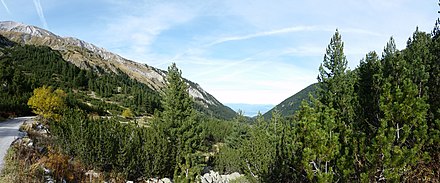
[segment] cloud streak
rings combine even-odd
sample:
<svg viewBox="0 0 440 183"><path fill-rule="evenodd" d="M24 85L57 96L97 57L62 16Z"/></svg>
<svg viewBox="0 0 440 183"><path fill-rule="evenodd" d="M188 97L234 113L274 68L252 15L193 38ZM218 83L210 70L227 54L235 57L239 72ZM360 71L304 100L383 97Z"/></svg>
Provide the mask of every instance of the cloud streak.
<svg viewBox="0 0 440 183"><path fill-rule="evenodd" d="M43 25L45 29L48 29L48 25L44 15L43 8L42 8L40 0L33 0L35 7L36 10L41 22L42 22Z"/></svg>
<svg viewBox="0 0 440 183"><path fill-rule="evenodd" d="M11 14L9 9L5 2L3 1L5 0L1 0L2 3L8 14Z"/></svg>
<svg viewBox="0 0 440 183"><path fill-rule="evenodd" d="M309 31L307 32L315 31L319 31L332 32L336 30L333 28L328 27L310 26L292 26L294 27L289 27L273 30L244 35L238 36L234 36L224 37L210 43L205 46L208 47L232 41L238 41L251 39L261 37L271 36L275 35L282 34L297 32L302 32ZM343 29L340 29L348 33L363 34L373 36L381 36L381 34L374 32L366 30L355 28L347 28Z"/></svg>
<svg viewBox="0 0 440 183"><path fill-rule="evenodd" d="M221 38L213 42L208 44L207 47L212 46L219 44L226 43L224 42L236 41L245 40L259 37L270 36L280 34L290 33L294 32L309 31L315 31L319 30L318 27L314 26L295 26L293 27L289 27L275 30L260 32L246 35L238 36L233 36Z"/></svg>

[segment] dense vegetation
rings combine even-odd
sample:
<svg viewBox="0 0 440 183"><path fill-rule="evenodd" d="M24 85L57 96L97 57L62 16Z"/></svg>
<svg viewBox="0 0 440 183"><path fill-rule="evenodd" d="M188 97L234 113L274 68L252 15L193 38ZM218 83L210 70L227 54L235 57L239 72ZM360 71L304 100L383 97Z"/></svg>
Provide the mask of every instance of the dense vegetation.
<svg viewBox="0 0 440 183"><path fill-rule="evenodd" d="M100 115L117 115L129 107L135 115L152 115L155 110L163 110L160 101L161 97L158 91L152 90L150 87L131 78L122 71L118 70L118 74L107 72L102 68L98 66L91 66L84 62L85 66L89 70L81 69L63 59L60 53L44 46L22 45L17 44L0 35L0 115L4 117L13 116L30 115L31 111L26 104L34 89L44 85L62 89L67 92L68 96L69 105L85 109L90 112L94 112ZM200 101L193 104L196 110L202 112L207 115L222 119L233 119L237 114L231 109L219 103L215 104L204 104ZM194 88L198 87L194 82L184 80ZM208 95L203 96L212 102L217 100Z"/></svg>
<svg viewBox="0 0 440 183"><path fill-rule="evenodd" d="M5 38L0 36L0 56L0 112L2 116L15 115L29 115L31 111L26 104L34 89L45 85L66 90L69 104L89 111L98 113L102 115L108 111L118 114L123 110L120 106L127 108L131 108L138 113L145 113L153 114L155 109L161 109L160 104L160 97L158 93L150 89L149 87L130 78L121 72L114 74L107 73L98 67L96 71L88 70L82 70L70 63L63 60L60 54L47 47L27 45L16 45ZM85 102L89 102L92 105L86 105ZM113 105L114 101L120 105Z"/></svg>
<svg viewBox="0 0 440 183"><path fill-rule="evenodd" d="M246 173L256 181L269 182L353 182L410 181L435 182L440 180L440 152L438 148L440 143L439 94L440 84L439 80L440 68L440 31L438 22L432 34L421 32L417 29L407 43L407 48L401 51L397 50L393 38L387 43L381 58L374 52L368 53L356 70L348 70L341 37L337 30L328 47L322 64L319 69L318 83L316 97L311 96L309 101L304 100L299 111L297 111L292 119L282 119L280 113L275 113L270 121L264 121L263 117L259 117L254 125L232 143L228 143L221 149L216 168L223 172L241 171Z"/></svg>
<svg viewBox="0 0 440 183"><path fill-rule="evenodd" d="M169 68L167 80L169 84L163 99L164 111L155 113L155 119L145 126L141 126L134 122L124 124L113 120L88 118L86 114L78 110L65 113L63 119L59 121L53 120L50 126L53 134L60 149L67 154L80 160L86 165L104 172L116 172L122 174L127 180L135 180L139 178L160 177L172 177L179 182L184 181L194 181L196 177L209 162L209 155L202 152L208 152L211 145L224 139L230 128L229 122L224 122L213 119L206 119L193 109L193 100L187 92L187 86L181 77L181 72L173 65Z"/></svg>

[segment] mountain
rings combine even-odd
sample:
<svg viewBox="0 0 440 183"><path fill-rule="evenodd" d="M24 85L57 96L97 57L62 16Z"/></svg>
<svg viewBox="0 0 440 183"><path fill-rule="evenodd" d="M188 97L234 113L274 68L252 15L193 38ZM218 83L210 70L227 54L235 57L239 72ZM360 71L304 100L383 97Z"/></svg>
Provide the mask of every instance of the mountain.
<svg viewBox="0 0 440 183"><path fill-rule="evenodd" d="M298 110L299 110L301 103L304 100L308 100L309 98L309 93L313 94L316 91L317 83L315 83L308 86L292 96L286 99L282 102L264 114L263 117L266 119L270 119L272 116L272 112L274 112L276 108L282 115L286 117L291 116Z"/></svg>
<svg viewBox="0 0 440 183"><path fill-rule="evenodd" d="M245 116L252 117L254 117L259 114L257 113L259 112L263 114L274 107L274 105L270 104L252 104L234 103L227 103L225 105L231 108L237 112L241 111L242 112L243 112Z"/></svg>
<svg viewBox="0 0 440 183"><path fill-rule="evenodd" d="M63 59L84 70L98 72L102 70L106 73L120 74L120 72L137 81L146 85L153 90L161 93L165 87L166 71L145 64L141 64L124 58L92 44L73 37L62 37L38 27L10 21L4 21L0 23L0 34L11 41L24 45L46 46L60 53ZM229 119L237 115L233 110L219 102L215 97L202 89L200 85L185 79L189 86L189 92L199 106L195 107L200 111L217 117Z"/></svg>

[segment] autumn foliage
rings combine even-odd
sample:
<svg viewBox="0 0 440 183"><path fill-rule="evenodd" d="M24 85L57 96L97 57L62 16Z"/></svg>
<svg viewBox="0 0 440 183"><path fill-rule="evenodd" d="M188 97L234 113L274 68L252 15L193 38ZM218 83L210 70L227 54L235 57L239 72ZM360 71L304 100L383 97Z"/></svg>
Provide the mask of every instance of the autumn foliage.
<svg viewBox="0 0 440 183"><path fill-rule="evenodd" d="M44 87L36 88L33 93L33 96L29 99L28 104L35 114L41 115L43 118L56 120L60 119L62 111L66 108L65 99L66 95L64 91L60 89L55 90L51 87L43 86Z"/></svg>

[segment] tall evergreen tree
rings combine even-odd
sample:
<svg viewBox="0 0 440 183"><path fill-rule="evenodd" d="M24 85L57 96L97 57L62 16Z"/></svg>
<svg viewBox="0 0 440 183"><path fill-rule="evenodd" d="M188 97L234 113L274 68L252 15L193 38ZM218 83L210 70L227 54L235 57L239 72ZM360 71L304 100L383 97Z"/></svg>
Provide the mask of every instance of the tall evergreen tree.
<svg viewBox="0 0 440 183"><path fill-rule="evenodd" d="M428 106L426 103L426 98L420 95L420 91L415 82L412 71L413 65L405 59L401 52L397 50L393 39L391 38L384 50L383 57L383 74L382 88L380 100L380 109L383 114L377 134L374 138L371 150L377 153L371 153L371 162L377 169L375 177L376 181L384 180L399 181L403 181L402 177L408 172L411 166L415 164L421 155L419 152L427 138L426 133L427 129L426 122L426 117Z"/></svg>
<svg viewBox="0 0 440 183"><path fill-rule="evenodd" d="M427 91L428 89L427 84L429 77L430 64L429 63L431 60L432 54L430 53L431 37L429 34L422 32L421 33L417 27L415 32L414 32L412 37L408 39L406 48L403 53L404 55L404 59L408 61L410 74L410 77L414 84L416 84L419 91L418 98L427 97Z"/></svg>
<svg viewBox="0 0 440 183"><path fill-rule="evenodd" d="M440 19L437 19L434 30L431 35L432 37L430 48L431 57L429 63L430 66L429 71L428 89L429 105L429 110L428 115L429 113L428 124L429 134L430 140L429 138L430 150L431 154L437 154L433 156L440 157L440 147L437 145L440 144Z"/></svg>
<svg viewBox="0 0 440 183"><path fill-rule="evenodd" d="M380 120L383 116L380 110L381 82L382 78L382 65L376 52L371 52L366 55L365 59L361 60L358 70L358 80L356 90L359 103L356 112L356 121L353 129L356 131L356 139L352 146L356 148L359 153L355 155L355 164L357 179L361 179L365 182L375 179L368 176L375 174L376 168L368 161L370 157L368 153L372 150L370 145L380 126ZM371 152L371 154L375 154L375 152Z"/></svg>
<svg viewBox="0 0 440 183"><path fill-rule="evenodd" d="M167 80L167 86L165 90L162 103L164 110L162 116L161 116L163 124L159 124L160 128L170 140L170 161L171 165L174 165L174 178L177 180L185 180L189 181L194 179L201 169L199 160L199 156L196 152L200 147L202 143L202 138L200 137L201 129L197 123L197 119L196 112L193 108L193 101L188 92L188 86L181 76L181 72L177 67L175 63L168 67Z"/></svg>
<svg viewBox="0 0 440 183"><path fill-rule="evenodd" d="M359 79L357 83L357 93L359 104L358 108L357 121L356 126L357 130L362 131L368 138L375 134L376 130L380 125L379 121L381 116L380 113L380 91L381 89L380 80L382 76L381 69L381 63L378 56L376 52L372 51L366 55L365 59L361 60L358 70L358 77Z"/></svg>
<svg viewBox="0 0 440 183"><path fill-rule="evenodd" d="M320 73L318 77L318 99L323 105L336 110L336 125L334 132L339 133L341 147L338 160L338 169L337 173L346 180L354 173L353 164L352 165L354 153L352 148L353 134L352 135L354 116L354 108L356 100L354 93L354 84L356 81L353 72L347 70L347 60L344 54L344 44L337 29L327 48L323 63L319 69Z"/></svg>

